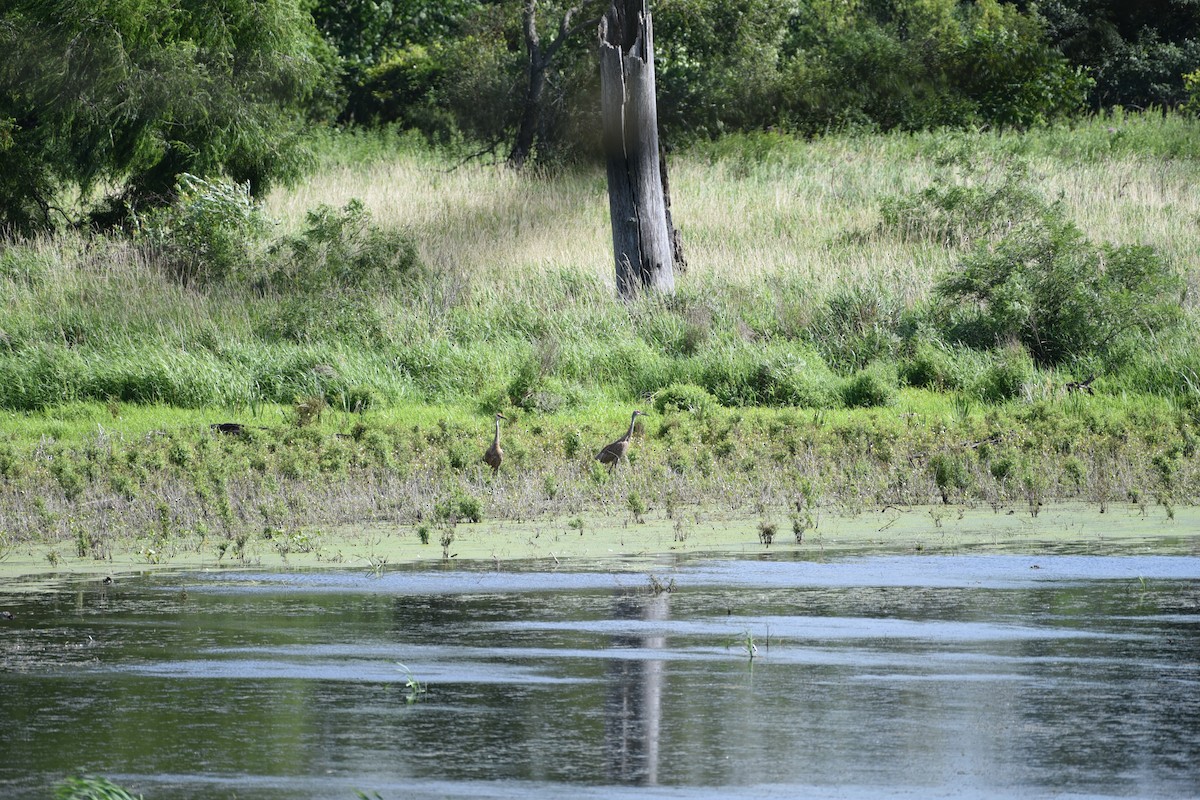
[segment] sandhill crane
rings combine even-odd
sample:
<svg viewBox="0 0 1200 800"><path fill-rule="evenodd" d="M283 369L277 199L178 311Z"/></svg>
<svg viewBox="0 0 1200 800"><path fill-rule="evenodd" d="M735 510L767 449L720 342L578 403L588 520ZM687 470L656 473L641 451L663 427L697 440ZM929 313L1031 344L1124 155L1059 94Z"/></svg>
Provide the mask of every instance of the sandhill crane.
<svg viewBox="0 0 1200 800"><path fill-rule="evenodd" d="M636 410L632 414L630 426L625 435L604 447L596 456L596 460L609 466L610 470L614 469L615 465L627 455L636 420L639 415L646 416L643 412Z"/></svg>
<svg viewBox="0 0 1200 800"><path fill-rule="evenodd" d="M494 476L498 471L503 459L503 452L500 446L500 420L507 419L502 413L495 414L495 434L493 442L488 449L484 452L483 459L485 463L492 467Z"/></svg>

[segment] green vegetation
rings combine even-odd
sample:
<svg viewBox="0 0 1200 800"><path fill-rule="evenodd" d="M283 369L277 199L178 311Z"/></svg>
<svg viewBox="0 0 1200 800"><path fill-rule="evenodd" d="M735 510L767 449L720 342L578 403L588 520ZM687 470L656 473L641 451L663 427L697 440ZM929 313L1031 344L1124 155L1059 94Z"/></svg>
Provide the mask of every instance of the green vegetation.
<svg viewBox="0 0 1200 800"><path fill-rule="evenodd" d="M140 800L141 796L136 796L106 778L98 777L74 777L64 781L55 788L55 800Z"/></svg>
<svg viewBox="0 0 1200 800"><path fill-rule="evenodd" d="M310 161L309 139L336 120L346 130L395 125L465 156L508 152L527 111L530 61L544 61L546 88L532 110L537 122L530 163L546 166L592 162L599 152L594 16L605 3L594 0L396 0L374 3L274 0L232 4L205 0L183 4L160 0L12 0L0 14L0 229L28 234L75 226L109 229L174 200L181 174L231 181L259 198L278 183L296 180ZM654 18L660 122L664 141L673 149L735 133L777 130L815 137L833 131L920 131L944 128L1032 129L1089 111L1110 112L1123 108L1195 110L1195 69L1200 60L1200 24L1190 0L1114 3L1097 0L1050 0L1034 3L991 0L879 0L830 3L792 0L655 0L650 5ZM530 59L527 23L541 41L538 58ZM572 32L561 43L551 45L562 29Z"/></svg>
<svg viewBox="0 0 1200 800"><path fill-rule="evenodd" d="M406 679L404 684L405 694L405 700L407 704L413 704L424 698L428 690L427 684L421 682L416 678L408 667L403 664L398 664L399 668L403 671Z"/></svg>
<svg viewBox="0 0 1200 800"><path fill-rule="evenodd" d="M873 0L869 2L798 2L794 0L655 0L649 4L654 20L660 124L665 142L674 147L735 132L782 130L810 135L849 130L926 130L941 127L1033 127L1087 110L1178 108L1190 97L1186 76L1195 70L1200 54L1200 23L1189 0L1119 3L1098 0L1050 0L1036 3L989 0ZM505 152L515 139L528 84L523 12L531 7L543 47L556 36L569 7L581 7L573 22L608 3L567 0L408 0L377 4L314 3L314 15L321 32L342 57L342 122L397 124L441 143L462 143L466 152ZM583 24L548 64L549 86L541 107L536 159L543 164L586 158L598 149L593 26Z"/></svg>
<svg viewBox="0 0 1200 800"><path fill-rule="evenodd" d="M451 559L458 524L545 516L601 510L636 524L664 513L686 539L682 509L716 503L755 510L764 542L780 532L771 515L784 508L798 541L826 508L852 512L885 503L986 503L1037 510L1045 500L1174 505L1195 501L1200 410L1200 204L1194 191L1200 159L1193 29L1163 0L1161 39L1152 17L1077 0L1031 5L994 2L744 3L740 16L709 0L664 0L655 6L662 122L671 150L672 212L690 262L675 295L615 302L603 171L592 162L595 116L589 43L575 36L556 54L532 168L519 173L461 157L506 146L522 103L521 9L515 0L341 5L280 0L230 8L143 0L126 4L16 3L0 20L0 221L0 542L54 541L79 558L107 558L116 529L146 538L139 552L153 564L180 548L210 548L235 561L258 536L283 556L316 549L323 527L367 519L409 524ZM610 473L592 461L597 448L623 431L631 409L646 411L628 460ZM494 413L505 412L504 465L495 477L479 465ZM1098 86L1129 103L1155 97L1161 109L1132 114L1097 96ZM538 24L550 32L566 7L538 2ZM325 127L332 115L378 126Z"/></svg>
<svg viewBox="0 0 1200 800"><path fill-rule="evenodd" d="M843 137L808 144L787 138L727 140L680 156L677 206L693 249L691 268L676 297L614 304L603 259L602 208L588 201L598 176L583 173L552 184L483 169L445 176L432 155L323 172L306 191L336 200L351 185L405 182L412 205L397 207L391 194L291 210L291 192L262 207L225 184L189 179L175 204L147 218L136 239L64 236L9 244L0 251L0 277L8 302L0 324L0 408L37 413L71 401L223 409L226 416L252 417L268 405L290 407L300 429L327 411L358 412L410 403L464 405L485 413L511 408L546 416L577 411L599 401L626 403L651 394L656 412L683 411L703 419L719 407L788 406L822 409L891 407L905 386L963 393L985 404L1051 394L1094 373L1094 390L1157 394L1188 405L1196 387L1195 246L1194 160L1181 158L1139 176L1146 162L1133 155L1090 152L1091 128L1076 126L1081 160L1064 162L1060 129L1025 135ZM1147 138L1149 152L1195 130L1193 122L1107 119ZM1138 195L1154 191L1158 205L1108 195L1112 174ZM480 213L446 220L445 202L475 206ZM451 454L456 469L476 460L473 451ZM565 430L561 446L574 452L583 444ZM829 192L846 193L828 212L806 206L830 204ZM788 197L771 210L758 204L767 195ZM559 238L578 249L559 254Z"/></svg>
<svg viewBox="0 0 1200 800"><path fill-rule="evenodd" d="M178 176L185 172L207 175L224 174L260 193L279 180L297 177L304 159L300 144L305 112L316 113L335 70L331 51L295 0L263 0L254 4L178 3L162 0L77 2L73 0L11 0L0 16L0 229L28 233L81 222L107 227L124 222L130 213L170 200Z"/></svg>

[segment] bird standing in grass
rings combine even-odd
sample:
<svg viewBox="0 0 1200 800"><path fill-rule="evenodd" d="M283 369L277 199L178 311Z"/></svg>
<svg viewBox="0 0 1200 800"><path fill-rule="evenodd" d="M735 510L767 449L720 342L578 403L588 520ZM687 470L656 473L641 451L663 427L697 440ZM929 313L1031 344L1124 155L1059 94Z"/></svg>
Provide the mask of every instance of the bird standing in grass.
<svg viewBox="0 0 1200 800"><path fill-rule="evenodd" d="M596 460L603 464L608 465L611 471L619 461L626 457L634 430L636 419L639 415L645 416L643 412L636 410L632 413L630 426L625 435L604 447L596 456Z"/></svg>
<svg viewBox="0 0 1200 800"><path fill-rule="evenodd" d="M495 434L493 442L483 455L483 459L485 463L492 467L494 476L498 471L503 459L503 452L500 446L500 420L507 418L502 414L498 412L495 416Z"/></svg>

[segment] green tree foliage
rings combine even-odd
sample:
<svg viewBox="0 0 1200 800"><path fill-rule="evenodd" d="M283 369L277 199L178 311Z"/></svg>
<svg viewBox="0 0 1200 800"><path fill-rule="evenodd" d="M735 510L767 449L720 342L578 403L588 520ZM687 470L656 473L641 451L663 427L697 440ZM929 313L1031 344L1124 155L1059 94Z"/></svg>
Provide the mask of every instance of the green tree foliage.
<svg viewBox="0 0 1200 800"><path fill-rule="evenodd" d="M1175 326L1183 317L1184 282L1169 262L1152 247L1093 243L1067 216L1062 203L1048 201L1037 189L1024 161L1009 157L989 165L952 140L938 159L944 171L930 186L907 195L885 199L881 207L882 227L904 238L920 238L969 249L958 265L937 282L934 293L941 303L932 316L948 342L984 350L1007 346L1019 347L1039 365L1082 364L1084 368L1121 367L1147 339ZM945 370L942 354L918 342L909 377L918 384L950 386L960 383ZM990 376L978 390L985 399L1004 397L1021 384L1027 369L1008 357L1008 366Z"/></svg>
<svg viewBox="0 0 1200 800"><path fill-rule="evenodd" d="M344 100L339 115L342 122L399 122L407 127L426 128L444 128L426 106L436 85L435 79L445 66L429 54L460 38L465 24L484 5L478 0L377 0L373 2L348 2L344 0L309 0L310 10L316 27L337 52L341 60L341 85Z"/></svg>
<svg viewBox="0 0 1200 800"><path fill-rule="evenodd" d="M734 4L717 0L660 0L651 4L653 12L660 123L666 136L715 135L727 130L764 128L779 122L782 47L789 28L802 6L794 0L748 0Z"/></svg>
<svg viewBox="0 0 1200 800"><path fill-rule="evenodd" d="M482 143L489 149L507 150L514 137L520 114L525 64L520 28L521 19L517 3L506 7L495 6L481 9L465 22L459 38L432 43L423 53L412 47L396 52L371 71L369 85L380 109L395 95L388 86L399 81L404 88L413 87L413 101L404 113L418 116L433 124L422 129L440 140L461 133L474 143ZM382 121L404 120L397 109L379 116ZM559 91L565 90L560 81L555 83Z"/></svg>
<svg viewBox="0 0 1200 800"><path fill-rule="evenodd" d="M309 0L311 14L320 32L334 45L342 58L353 63L368 65L379 63L390 51L412 44L429 44L455 35L469 16L487 4L481 0L375 0L369 3L352 0Z"/></svg>
<svg viewBox="0 0 1200 800"><path fill-rule="evenodd" d="M88 215L95 224L108 225L123 221L129 210L163 203L174 196L177 176L185 172L207 176L225 175L259 193L276 180L295 175L302 162L298 139L306 108L323 93L333 59L297 0L201 0L182 4L168 0L10 0L0 18L0 225L20 233L44 229Z"/></svg>
<svg viewBox="0 0 1200 800"><path fill-rule="evenodd" d="M1076 66L1084 68L1096 79L1088 100L1095 109L1117 106L1136 108L1176 106L1186 99L1183 76L1200 66L1200 6L1193 0L1037 0L1036 9L1047 20L1050 42ZM1028 7L1035 3L1024 0L1017 6Z"/></svg>
<svg viewBox="0 0 1200 800"><path fill-rule="evenodd" d="M965 14L960 38L951 46L948 61L950 82L966 100L979 120L995 124L1025 127L1080 110L1092 82L1080 68L1070 66L1064 57L1048 43L1043 20L1035 14L1021 14L1014 7L990 0L981 0Z"/></svg>
<svg viewBox="0 0 1200 800"><path fill-rule="evenodd" d="M964 3L953 0L742 0L658 0L653 4L660 128L668 142L738 131L782 128L811 133L848 126L911 130L944 125L1034 125L1081 108L1090 80L1050 45L1044 20L1034 11L993 0ZM511 140L521 107L525 63L520 26L523 0L461 1L451 23L430 24L393 35L389 45L355 45L349 86L352 100L345 117L414 126L439 139L461 134L474 141L497 145ZM581 31L556 59L539 140L544 158L549 153L588 151L595 146L597 99L594 36ZM579 0L539 0L537 16L549 38L564 9ZM346 51L346 36L338 33L337 46ZM362 35L374 29L364 19Z"/></svg>
<svg viewBox="0 0 1200 800"><path fill-rule="evenodd" d="M1109 0L779 0L655 0L650 4L655 23L660 127L668 143L729 132L777 128L812 133L847 127L914 130L943 126L1032 126L1092 107L1176 105L1188 99L1183 77L1200 63L1200 17L1194 0L1154 0L1142 4ZM414 127L441 141L463 135L474 143L500 147L512 139L520 110L525 64L520 23L525 0L382 0L370 3L312 0L314 19L342 56L347 98L342 119ZM555 62L539 140L542 157L591 150L595 145L597 93L594 35L581 31ZM549 38L564 9L580 0L538 0L538 17Z"/></svg>
<svg viewBox="0 0 1200 800"><path fill-rule="evenodd" d="M1194 116L1200 116L1200 68L1184 75L1184 86L1186 94L1186 99L1183 107L1186 111Z"/></svg>
<svg viewBox="0 0 1200 800"><path fill-rule="evenodd" d="M1049 45L1042 19L1032 10L1024 13L996 0L961 3L951 0L862 0L847 3L819 2L808 3L791 19L788 37L783 43L780 69L787 79L781 94L781 122L809 132L845 124L901 129L988 124L1028 126L1080 109L1090 82Z"/></svg>

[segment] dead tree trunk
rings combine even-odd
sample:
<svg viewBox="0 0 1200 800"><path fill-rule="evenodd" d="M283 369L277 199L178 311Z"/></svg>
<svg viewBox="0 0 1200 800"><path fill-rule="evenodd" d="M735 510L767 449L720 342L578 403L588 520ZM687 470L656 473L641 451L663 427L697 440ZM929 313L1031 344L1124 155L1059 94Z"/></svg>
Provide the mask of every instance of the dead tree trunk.
<svg viewBox="0 0 1200 800"><path fill-rule="evenodd" d="M672 240L660 167L651 16L645 0L613 0L600 23L601 104L617 287L620 297L630 298L643 288L666 294L674 294L674 276Z"/></svg>

